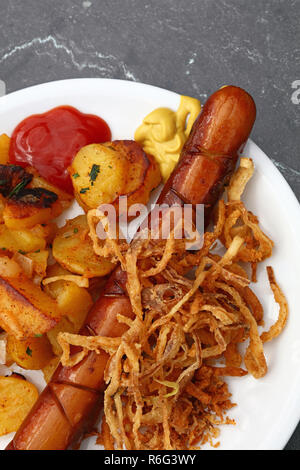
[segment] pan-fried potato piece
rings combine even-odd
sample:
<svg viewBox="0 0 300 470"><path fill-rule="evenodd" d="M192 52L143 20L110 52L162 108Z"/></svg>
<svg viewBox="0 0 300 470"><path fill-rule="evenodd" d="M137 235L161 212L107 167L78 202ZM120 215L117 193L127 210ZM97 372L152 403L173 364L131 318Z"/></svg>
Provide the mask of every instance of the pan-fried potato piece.
<svg viewBox="0 0 300 470"><path fill-rule="evenodd" d="M57 356L59 356L62 354L62 350L57 340L57 335L61 332L75 333L73 324L71 323L67 317L62 317L62 318L58 324L53 328L49 331L47 332L47 336L50 343L51 344L53 353Z"/></svg>
<svg viewBox="0 0 300 470"><path fill-rule="evenodd" d="M19 252L14 253L13 257L11 259L17 262L21 268L23 272L28 278L33 279L36 284L40 279L40 281L46 276L47 264L49 254L48 250L39 250L33 253L23 254Z"/></svg>
<svg viewBox="0 0 300 470"><path fill-rule="evenodd" d="M32 167L26 167L27 172L33 175L33 178L27 187L32 188L42 188L57 194L59 202L61 203L63 210L67 209L71 204L73 200L73 195L66 192L54 185L50 183L40 176L36 169Z"/></svg>
<svg viewBox="0 0 300 470"><path fill-rule="evenodd" d="M124 155L128 162L128 171L126 175L126 185L122 194L127 195L128 199L127 200L128 207L136 203L147 204L150 196L150 192L156 187L157 187L161 180L161 175L158 163L156 161L152 156L145 153L140 145L133 141L127 140L122 141L116 141L112 142L112 145L116 150Z"/></svg>
<svg viewBox="0 0 300 470"><path fill-rule="evenodd" d="M22 270L18 263L14 260L1 253L0 262L0 277L17 278L21 273L22 275Z"/></svg>
<svg viewBox="0 0 300 470"><path fill-rule="evenodd" d="M101 144L92 144L82 148L75 157L69 170L73 185L76 199L81 206L87 211L91 208L96 208L102 203L110 203L116 199L123 191L126 183L127 161L123 154L116 151L113 147Z"/></svg>
<svg viewBox="0 0 300 470"><path fill-rule="evenodd" d="M4 164L4 165L8 163L9 157L10 138L5 134L1 134L3 135L0 135L0 164Z"/></svg>
<svg viewBox="0 0 300 470"><path fill-rule="evenodd" d="M88 277L99 277L104 276L113 270L115 265L105 259L100 257L94 253L92 242L88 234L89 230L86 215L81 215L66 222L65 226L59 229L53 243L53 256L59 264L70 272Z"/></svg>
<svg viewBox="0 0 300 470"><path fill-rule="evenodd" d="M64 209L68 208L73 200L73 196L59 189L42 178L33 168L29 167L25 169L17 165L6 165L0 164L0 171L1 175L0 190L1 195L5 198L5 206L3 212L3 219L8 228L13 229L31 228L38 224L43 224L57 217L62 213Z"/></svg>
<svg viewBox="0 0 300 470"><path fill-rule="evenodd" d="M159 184L161 177L159 167L154 158L146 154L137 142L128 140L121 140L102 144L93 144L82 148L75 157L69 170L72 180L76 199L86 212L90 209L96 209L100 204L113 203L117 206L119 196L124 195L128 195L128 207L134 203L141 203L145 204L149 199L150 191Z"/></svg>
<svg viewBox="0 0 300 470"><path fill-rule="evenodd" d="M31 383L14 375L13 376L7 377L0 376L0 436L17 431L21 424L36 401L39 395L36 387Z"/></svg>
<svg viewBox="0 0 300 470"><path fill-rule="evenodd" d="M57 301L60 311L66 316L73 326L73 332L79 332L83 324L87 314L93 303L91 296L86 289L72 282L60 280L49 284L45 287L45 291ZM69 274L67 271L57 264L48 267L47 273L49 277Z"/></svg>
<svg viewBox="0 0 300 470"><path fill-rule="evenodd" d="M27 256L29 258L33 261L33 271L39 276L43 278L46 276L47 264L49 255L49 251L47 250L36 250L38 251L32 253L28 253Z"/></svg>
<svg viewBox="0 0 300 470"><path fill-rule="evenodd" d="M30 252L34 252L38 250L44 250L46 246L46 239L41 236L41 233L35 233L34 229L32 230L27 229L19 230L11 230L7 228L4 224L0 224L0 249L3 250L5 249L12 252L18 252L18 251L27 253Z"/></svg>
<svg viewBox="0 0 300 470"><path fill-rule="evenodd" d="M36 225L29 230L29 232L40 238L45 239L47 244L48 244L52 243L55 236L58 230L58 227L56 223L52 222L51 222L47 224L40 224Z"/></svg>
<svg viewBox="0 0 300 470"><path fill-rule="evenodd" d="M54 327L59 321L62 315L59 309L57 302L43 291L40 287L35 284L22 273L17 273L18 264L6 257L0 257L0 327L18 339L22 339L35 336L37 334L42 334ZM14 277L7 277L9 273ZM14 269L17 271L13 274Z"/></svg>
<svg viewBox="0 0 300 470"><path fill-rule="evenodd" d="M7 337L7 351L8 353L16 364L25 369L34 370L39 370L46 366L50 361L53 357L53 353L51 345L47 336L43 335L39 337L35 337L22 340L18 340L15 336L9 335Z"/></svg>
<svg viewBox="0 0 300 470"><path fill-rule="evenodd" d="M78 333L82 326L89 310L93 303L90 295L85 288L80 287L74 283L66 281L59 280L45 286L45 291L57 301L60 309L65 315L56 326L47 333L50 342L54 353L55 354L60 356L62 352L61 348L57 340L57 336L59 332L63 332ZM49 266L47 273L49 277L69 274L67 271L57 264Z"/></svg>
<svg viewBox="0 0 300 470"><path fill-rule="evenodd" d="M44 377L45 380L47 384L49 383L54 373L60 362L60 358L59 356L55 356L54 358L50 360L50 361L42 370Z"/></svg>
<svg viewBox="0 0 300 470"><path fill-rule="evenodd" d="M29 229L38 224L43 224L59 216L63 212L63 208L59 200L57 200L52 203L48 203L38 202L37 204L33 203L28 203L27 194L22 202L20 199L8 199L5 205L3 213L3 219L6 226L10 229ZM35 201L35 196L28 195L31 201ZM36 188L36 192L41 193ZM30 190L34 192L34 189ZM38 195L37 199L39 199Z"/></svg>

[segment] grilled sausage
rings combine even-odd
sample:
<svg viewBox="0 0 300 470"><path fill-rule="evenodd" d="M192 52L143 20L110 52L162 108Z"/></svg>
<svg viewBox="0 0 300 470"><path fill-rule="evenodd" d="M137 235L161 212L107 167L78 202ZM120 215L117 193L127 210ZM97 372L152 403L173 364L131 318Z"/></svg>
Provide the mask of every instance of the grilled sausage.
<svg viewBox="0 0 300 470"><path fill-rule="evenodd" d="M224 185L234 169L238 156L238 151L245 143L250 133L255 120L256 111L254 101L244 90L231 86L219 90L209 98L193 127L190 136L183 149L179 162L163 189L158 202L169 204L180 203L205 204L205 220L207 224L213 206L222 192ZM101 350L100 354L91 351L79 364L71 368L59 366L50 382L25 420L7 449L12 450L61 450L67 448L79 439L83 432L88 430L97 418L105 386L104 381L104 370L108 360L108 354ZM85 335L120 336L126 331L126 326L117 322L117 313L133 318L130 302L126 292L126 274L118 267L110 277L102 295L91 309L81 334Z"/></svg>
<svg viewBox="0 0 300 470"><path fill-rule="evenodd" d="M54 375L14 437L13 441L9 445L6 450L64 450L79 440L83 433L91 429L98 416L103 403L104 379L104 370L109 357L106 352L102 351L98 354L91 352L77 365L71 368L59 366ZM116 337L120 336L126 331L126 325L117 322L117 314L121 311L123 315L133 318L133 314L128 296L126 296L126 273L117 268L106 284L101 296L91 309L86 320L86 324L81 331L81 335L96 335ZM72 353L76 352L76 348L71 348Z"/></svg>
<svg viewBox="0 0 300 470"><path fill-rule="evenodd" d="M159 201L170 205L177 203L205 204L205 224L208 224L212 208L222 193L225 185L228 181L236 165L239 151L245 145L254 123L256 115L255 103L250 95L240 88L232 86L222 88L213 94L207 101L202 111L193 125L190 135L182 151L178 164L168 180L160 196Z"/></svg>

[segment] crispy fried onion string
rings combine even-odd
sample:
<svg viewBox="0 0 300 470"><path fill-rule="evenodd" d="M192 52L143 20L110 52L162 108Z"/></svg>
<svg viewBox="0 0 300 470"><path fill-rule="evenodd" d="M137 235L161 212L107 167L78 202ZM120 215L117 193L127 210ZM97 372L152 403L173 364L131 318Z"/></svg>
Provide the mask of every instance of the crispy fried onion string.
<svg viewBox="0 0 300 470"><path fill-rule="evenodd" d="M79 286L79 287L83 287L88 288L89 286L89 279L82 276L76 275L61 275L57 276L54 276L43 279L42 283L43 285L47 285L54 282L63 280L64 281L72 282Z"/></svg>

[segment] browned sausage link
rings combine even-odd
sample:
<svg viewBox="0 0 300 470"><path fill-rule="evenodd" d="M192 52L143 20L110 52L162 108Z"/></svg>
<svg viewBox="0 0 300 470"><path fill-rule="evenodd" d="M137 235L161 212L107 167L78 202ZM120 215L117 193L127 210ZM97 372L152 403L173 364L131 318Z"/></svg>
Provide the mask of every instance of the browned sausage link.
<svg viewBox="0 0 300 470"><path fill-rule="evenodd" d="M210 216L211 210L223 191L224 187L235 167L238 156L238 152L246 142L252 129L256 115L256 109L255 104L251 96L239 87L227 86L214 93L206 102L202 112L194 123L191 133L182 151L179 162L166 184L161 194L158 202L163 202L170 205L179 202L195 204L205 204L205 221L207 226Z"/></svg>
<svg viewBox="0 0 300 470"><path fill-rule="evenodd" d="M99 416L99 412L103 405L104 372L109 356L102 350L99 354L91 352L79 364L72 368L64 367L60 365L46 388L40 396L37 402L21 426L7 450L64 450L78 441L84 432L89 431ZM101 296L89 312L85 325L79 334L88 335L92 334L97 335L119 337L126 331L126 326L118 322L116 317L119 312L126 316L134 318L129 299L126 294L126 274L117 268L107 283ZM77 351L74 347L72 352Z"/></svg>
<svg viewBox="0 0 300 470"><path fill-rule="evenodd" d="M194 125L190 136L184 147L178 164L168 181L159 199L159 203L178 203L206 204L208 209L206 214L207 218L211 208L221 193L224 183L234 168L239 148L245 143L251 131L255 118L255 106L251 97L242 89L235 87L227 87L218 91L208 100ZM82 434L97 419L104 386L104 372L109 356L102 350L99 355L91 351L87 357L73 368L59 366L52 379L25 420L7 449L28 450L65 449L79 439ZM126 274L118 267L111 276L102 295L92 308L81 334L87 335L120 336L126 331L126 326L117 322L117 313L133 318L130 302L126 292Z"/></svg>

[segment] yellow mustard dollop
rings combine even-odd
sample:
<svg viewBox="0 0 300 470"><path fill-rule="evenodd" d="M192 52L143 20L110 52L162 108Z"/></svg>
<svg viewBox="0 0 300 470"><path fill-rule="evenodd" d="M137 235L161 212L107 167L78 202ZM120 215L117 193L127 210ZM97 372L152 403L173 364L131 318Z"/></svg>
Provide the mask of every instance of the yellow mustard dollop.
<svg viewBox="0 0 300 470"><path fill-rule="evenodd" d="M158 108L153 111L144 118L142 124L137 128L134 138L142 146L146 153L152 154L160 165L161 172L164 182L168 179L178 160L183 146L189 135L193 124L201 110L201 106L200 101L195 98L185 96L181 96L179 108L176 112L168 108Z"/></svg>

